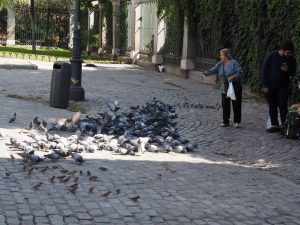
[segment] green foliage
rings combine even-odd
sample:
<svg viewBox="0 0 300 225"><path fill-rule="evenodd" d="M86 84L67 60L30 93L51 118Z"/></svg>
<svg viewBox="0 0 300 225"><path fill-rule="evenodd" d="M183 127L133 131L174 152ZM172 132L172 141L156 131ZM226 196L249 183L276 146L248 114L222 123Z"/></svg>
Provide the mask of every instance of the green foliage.
<svg viewBox="0 0 300 225"><path fill-rule="evenodd" d="M1 10L0 8L0 40L2 35L2 34L6 34L7 30L6 28L7 24L7 11L4 9Z"/></svg>
<svg viewBox="0 0 300 225"><path fill-rule="evenodd" d="M126 52L127 48L128 38L127 33L128 29L127 18L128 14L127 7L127 0L121 0L120 5L120 34L119 38L120 44L120 53L123 54Z"/></svg>
<svg viewBox="0 0 300 225"><path fill-rule="evenodd" d="M260 88L260 84L259 71L262 59L266 52L276 48L282 41L291 40L295 43L297 61L300 62L300 0L275 0L265 1L243 0L209 0L205 1L195 0L157 0L158 6L158 15L163 17L168 21L173 16L179 15L177 8L185 13L189 26L191 32L196 32L197 35L198 57L218 59L219 50L222 48L231 48L237 58L241 63L245 72L245 82L249 84L254 91L258 92ZM293 101L300 101L299 91L292 85ZM293 84L300 79L299 73L293 80ZM170 24L177 26L177 22Z"/></svg>
<svg viewBox="0 0 300 225"><path fill-rule="evenodd" d="M86 113L86 110L83 106L76 102L70 101L68 105L68 106L67 110L71 112L77 112Z"/></svg>
<svg viewBox="0 0 300 225"><path fill-rule="evenodd" d="M183 27L184 21L183 10L183 1L181 0L157 0L158 10L158 16L159 18L163 18L166 24L167 32L165 44L163 51L165 55L178 56L182 55L181 54L182 49L183 33Z"/></svg>
<svg viewBox="0 0 300 225"><path fill-rule="evenodd" d="M42 97L38 96L27 95L29 96L14 94L7 94L6 97L19 99L26 100L36 101L42 99Z"/></svg>

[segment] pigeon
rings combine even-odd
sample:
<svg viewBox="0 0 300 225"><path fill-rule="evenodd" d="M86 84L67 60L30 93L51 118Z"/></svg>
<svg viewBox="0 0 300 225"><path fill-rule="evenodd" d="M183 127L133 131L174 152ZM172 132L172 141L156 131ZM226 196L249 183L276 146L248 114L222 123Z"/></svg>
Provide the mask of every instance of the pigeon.
<svg viewBox="0 0 300 225"><path fill-rule="evenodd" d="M107 105L112 112L116 112L121 108L118 106L119 102L117 101L112 101L114 102L110 101L105 103L107 104Z"/></svg>
<svg viewBox="0 0 300 225"><path fill-rule="evenodd" d="M185 147L181 145L179 145L175 147L175 151L178 153L186 153L187 151Z"/></svg>
<svg viewBox="0 0 300 225"><path fill-rule="evenodd" d="M33 151L29 152L27 155L27 159L32 162L34 163L38 163L43 161L43 159L39 156L33 153L35 152Z"/></svg>
<svg viewBox="0 0 300 225"><path fill-rule="evenodd" d="M32 130L33 128L33 123L32 120L26 128L26 130Z"/></svg>
<svg viewBox="0 0 300 225"><path fill-rule="evenodd" d="M129 198L131 200L135 202L137 202L140 197L138 194L137 196Z"/></svg>
<svg viewBox="0 0 300 225"><path fill-rule="evenodd" d="M70 170L63 169L59 170L61 173L65 173L63 174L70 172L68 171Z"/></svg>
<svg viewBox="0 0 300 225"><path fill-rule="evenodd" d="M39 127L41 123L38 119L38 117L35 117L33 120L33 124L38 127Z"/></svg>
<svg viewBox="0 0 300 225"><path fill-rule="evenodd" d="M48 128L44 127L42 123L41 123L39 127L39 131L43 134L46 134L48 130L46 129Z"/></svg>
<svg viewBox="0 0 300 225"><path fill-rule="evenodd" d="M110 193L111 195L111 191L108 191L106 192L101 195L103 197L107 197Z"/></svg>
<svg viewBox="0 0 300 225"><path fill-rule="evenodd" d="M107 171L108 169L104 167L99 167L98 169L102 171Z"/></svg>
<svg viewBox="0 0 300 225"><path fill-rule="evenodd" d="M45 167L41 170L39 171L44 172L45 172L50 168L47 166Z"/></svg>
<svg viewBox="0 0 300 225"><path fill-rule="evenodd" d="M55 177L59 179L62 180L67 176L64 175L59 176Z"/></svg>
<svg viewBox="0 0 300 225"><path fill-rule="evenodd" d="M55 149L54 152L55 153L61 157L59 158L65 158L69 156L70 155L68 150L64 148L62 149Z"/></svg>
<svg viewBox="0 0 300 225"><path fill-rule="evenodd" d="M197 145L195 145L190 143L186 145L186 149L188 152L193 151L196 147L197 149Z"/></svg>
<svg viewBox="0 0 300 225"><path fill-rule="evenodd" d="M72 187L68 190L72 193L75 193L76 189L77 191L78 186L73 186L75 187Z"/></svg>
<svg viewBox="0 0 300 225"><path fill-rule="evenodd" d="M61 181L65 182L63 183L67 183L70 179L72 177L67 177Z"/></svg>
<svg viewBox="0 0 300 225"><path fill-rule="evenodd" d="M43 118L41 122L41 123L45 129L47 127L47 123L45 118Z"/></svg>
<svg viewBox="0 0 300 225"><path fill-rule="evenodd" d="M16 114L15 112L11 118L10 117L9 123L15 122L16 120Z"/></svg>
<svg viewBox="0 0 300 225"><path fill-rule="evenodd" d="M166 168L166 171L172 174L175 174L177 172L175 170L168 168Z"/></svg>
<svg viewBox="0 0 300 225"><path fill-rule="evenodd" d="M130 109L133 110L137 110L141 107L139 106L131 106Z"/></svg>
<svg viewBox="0 0 300 225"><path fill-rule="evenodd" d="M52 153L44 155L44 157L49 159L53 161L58 161L56 160L60 159L61 156L55 152L52 152Z"/></svg>
<svg viewBox="0 0 300 225"><path fill-rule="evenodd" d="M80 164L84 162L83 158L80 154L76 153L71 153L71 155L74 161L75 162Z"/></svg>
<svg viewBox="0 0 300 225"><path fill-rule="evenodd" d="M68 187L71 188L78 187L78 183L75 183L71 185Z"/></svg>
<svg viewBox="0 0 300 225"><path fill-rule="evenodd" d="M31 175L34 169L35 168L30 168L32 169L29 169L27 174L28 176Z"/></svg>
<svg viewBox="0 0 300 225"><path fill-rule="evenodd" d="M94 187L90 187L92 188L89 188L89 193L92 193L94 189Z"/></svg>
<svg viewBox="0 0 300 225"><path fill-rule="evenodd" d="M32 187L35 189L38 189L43 183L44 182L40 182Z"/></svg>
<svg viewBox="0 0 300 225"><path fill-rule="evenodd" d="M88 179L91 181L97 181L98 179L98 177L96 176L92 176Z"/></svg>
<svg viewBox="0 0 300 225"><path fill-rule="evenodd" d="M55 178L57 177L53 176L48 180L52 183L53 183Z"/></svg>
<svg viewBox="0 0 300 225"><path fill-rule="evenodd" d="M145 151L145 146L148 142L149 141L149 137L145 137L145 138L140 137L138 143L138 152L140 153L144 153Z"/></svg>

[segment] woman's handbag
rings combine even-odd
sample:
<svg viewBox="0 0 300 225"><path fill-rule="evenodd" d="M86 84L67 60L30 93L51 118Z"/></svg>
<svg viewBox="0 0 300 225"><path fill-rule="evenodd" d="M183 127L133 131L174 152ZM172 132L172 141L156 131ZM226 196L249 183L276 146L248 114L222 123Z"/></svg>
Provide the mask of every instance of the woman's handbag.
<svg viewBox="0 0 300 225"><path fill-rule="evenodd" d="M232 82L229 82L229 86L227 92L227 97L231 98L231 100L236 100L236 97L234 89L233 84Z"/></svg>

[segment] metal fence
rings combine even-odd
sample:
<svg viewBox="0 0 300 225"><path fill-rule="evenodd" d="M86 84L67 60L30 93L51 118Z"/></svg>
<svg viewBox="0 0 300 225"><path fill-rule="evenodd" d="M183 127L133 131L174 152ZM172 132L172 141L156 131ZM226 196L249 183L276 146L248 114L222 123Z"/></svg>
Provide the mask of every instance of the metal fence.
<svg viewBox="0 0 300 225"><path fill-rule="evenodd" d="M177 28L176 30L171 26L167 26L165 29L166 33L166 37L165 42L163 49L163 59L165 64L168 65L176 65L176 66L180 65L181 58L182 44L182 34L177 32Z"/></svg>
<svg viewBox="0 0 300 225"><path fill-rule="evenodd" d="M198 70L210 68L211 66L215 64L217 44L214 40L216 40L215 35L212 30L208 28L209 29L204 29L200 34L198 31L197 38L197 55L195 61L195 65Z"/></svg>
<svg viewBox="0 0 300 225"><path fill-rule="evenodd" d="M0 11L0 45L4 45L6 44L7 34L7 10L3 10L5 9L1 10Z"/></svg>
<svg viewBox="0 0 300 225"><path fill-rule="evenodd" d="M43 47L57 47L66 48L68 47L69 37L70 12L68 10L55 8L36 8L35 13L36 25L36 29L35 36L37 45ZM30 16L30 11L29 7L16 8L16 44L25 45L31 45L32 43L31 25Z"/></svg>

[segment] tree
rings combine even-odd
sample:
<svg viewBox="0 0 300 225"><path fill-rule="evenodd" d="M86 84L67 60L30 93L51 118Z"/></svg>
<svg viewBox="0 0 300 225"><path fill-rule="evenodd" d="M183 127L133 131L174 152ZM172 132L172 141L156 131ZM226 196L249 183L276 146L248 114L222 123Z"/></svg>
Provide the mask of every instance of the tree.
<svg viewBox="0 0 300 225"><path fill-rule="evenodd" d="M32 41L32 53L36 53L36 48L35 31L35 2L34 0L30 0L30 15L31 23ZM1 0L0 3L0 9L3 8L10 8L14 7L15 4L22 3L28 3L28 0Z"/></svg>
<svg viewBox="0 0 300 225"><path fill-rule="evenodd" d="M30 0L30 15L31 25L32 41L32 53L35 54L36 52L36 45L35 28L35 2L34 0Z"/></svg>

